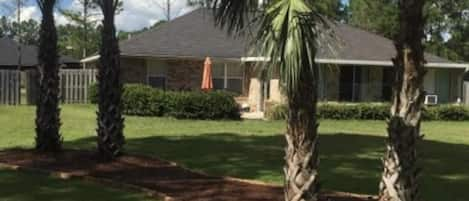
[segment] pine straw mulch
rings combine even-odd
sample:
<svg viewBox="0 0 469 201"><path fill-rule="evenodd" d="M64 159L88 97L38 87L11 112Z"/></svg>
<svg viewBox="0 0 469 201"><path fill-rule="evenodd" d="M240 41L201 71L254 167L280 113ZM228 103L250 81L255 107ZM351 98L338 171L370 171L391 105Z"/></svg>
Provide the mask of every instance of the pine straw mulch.
<svg viewBox="0 0 469 201"><path fill-rule="evenodd" d="M17 150L0 151L0 163L3 168L31 171L38 173L44 173L64 179L73 178L80 178L108 184L118 187L142 191L154 197L167 201L279 201L283 201L283 191L281 187L262 183L225 177L215 177L186 169L174 163L148 157L131 155L124 156L113 162L105 163L100 160L94 152L86 151L68 150L58 155L38 154L31 150ZM320 201L369 201L375 199L370 196L336 192L328 192L321 195Z"/></svg>

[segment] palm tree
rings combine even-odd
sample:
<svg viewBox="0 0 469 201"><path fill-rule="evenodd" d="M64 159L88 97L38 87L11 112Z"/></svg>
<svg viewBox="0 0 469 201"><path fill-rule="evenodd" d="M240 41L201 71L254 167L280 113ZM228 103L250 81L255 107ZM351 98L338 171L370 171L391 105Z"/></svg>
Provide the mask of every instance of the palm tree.
<svg viewBox="0 0 469 201"><path fill-rule="evenodd" d="M123 132L124 124L124 120L122 116L122 106L121 99L123 88L120 78L120 54L114 21L116 11L119 4L119 0L98 0L97 2L101 9L104 17L102 31L102 40L100 52L100 68L98 74L99 100L98 101L98 127L97 131L98 135L98 151L105 160L111 160L122 154L125 141Z"/></svg>
<svg viewBox="0 0 469 201"><path fill-rule="evenodd" d="M391 117L388 123L388 141L387 152L383 160L384 170L380 186L380 201L415 201L419 199L418 194L418 184L419 168L417 164L417 144L421 139L420 131L421 119L421 111L423 104L425 94L423 90L423 82L425 73L424 64L424 48L421 41L424 37L424 28L425 22L422 11L426 0L399 0L400 15L399 13L400 28L396 41L397 56L393 59L395 75L391 113Z"/></svg>
<svg viewBox="0 0 469 201"><path fill-rule="evenodd" d="M39 54L38 58L39 62L39 69L41 73L38 102L37 100L36 121L36 148L38 151L49 152L57 152L61 150L62 138L59 132L60 126L60 117L59 100L58 96L59 92L58 57L57 38L57 34L54 19L54 8L56 1L54 0L36 0L42 13L42 19L40 29L40 35Z"/></svg>
<svg viewBox="0 0 469 201"><path fill-rule="evenodd" d="M286 140L287 142L284 172L285 176L285 201L317 201L319 188L318 181L318 123L316 117L317 93L318 67L315 63L315 59L320 31L326 28L326 22L318 13L311 1L307 0L274 0L266 2L261 10L257 10L258 6L258 0L215 0L213 4L216 20L219 25L227 28L229 32L238 32L253 22L259 24L258 33L254 41L256 49L260 49L260 55L271 60L264 66L268 70L273 70L274 65L280 73L281 85L288 98L289 114L288 112ZM251 18L253 14L257 16Z"/></svg>

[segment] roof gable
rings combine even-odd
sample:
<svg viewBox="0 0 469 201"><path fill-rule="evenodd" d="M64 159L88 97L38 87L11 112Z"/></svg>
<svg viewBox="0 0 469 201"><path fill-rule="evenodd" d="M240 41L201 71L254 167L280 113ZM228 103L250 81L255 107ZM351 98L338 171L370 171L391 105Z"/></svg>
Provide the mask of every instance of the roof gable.
<svg viewBox="0 0 469 201"><path fill-rule="evenodd" d="M188 14L175 19L156 28L140 34L126 41L120 43L122 55L137 56L177 57L198 57L202 58L207 56L223 58L239 58L245 56L246 49L247 45L246 40L240 37L234 37L228 36L226 31L222 30L215 26L215 23L211 13L206 9L198 9Z"/></svg>

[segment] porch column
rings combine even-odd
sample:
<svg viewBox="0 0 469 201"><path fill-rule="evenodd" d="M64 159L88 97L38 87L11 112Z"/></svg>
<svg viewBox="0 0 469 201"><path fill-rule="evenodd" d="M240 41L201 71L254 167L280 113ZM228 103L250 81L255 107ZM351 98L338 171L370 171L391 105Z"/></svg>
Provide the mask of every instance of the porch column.
<svg viewBox="0 0 469 201"><path fill-rule="evenodd" d="M259 99L257 105L257 112L264 112L265 100L265 81L261 79L259 81Z"/></svg>
<svg viewBox="0 0 469 201"><path fill-rule="evenodd" d="M261 70L259 78L259 98L257 106L257 112L264 112L265 110L265 106L267 94L267 81L268 79L267 72L268 74L267 70Z"/></svg>
<svg viewBox="0 0 469 201"><path fill-rule="evenodd" d="M464 84L464 88L463 86L464 90L463 94L464 98L464 101L466 105L469 105L469 81L465 81Z"/></svg>

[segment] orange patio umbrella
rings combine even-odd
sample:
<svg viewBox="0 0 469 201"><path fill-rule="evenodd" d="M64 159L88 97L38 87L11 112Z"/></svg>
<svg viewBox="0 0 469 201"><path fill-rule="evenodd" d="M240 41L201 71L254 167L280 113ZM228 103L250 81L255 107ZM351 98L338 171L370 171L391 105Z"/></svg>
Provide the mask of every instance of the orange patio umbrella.
<svg viewBox="0 0 469 201"><path fill-rule="evenodd" d="M201 88L204 91L208 92L212 90L213 89L212 74L212 62L209 56L205 59L204 66L202 81Z"/></svg>

